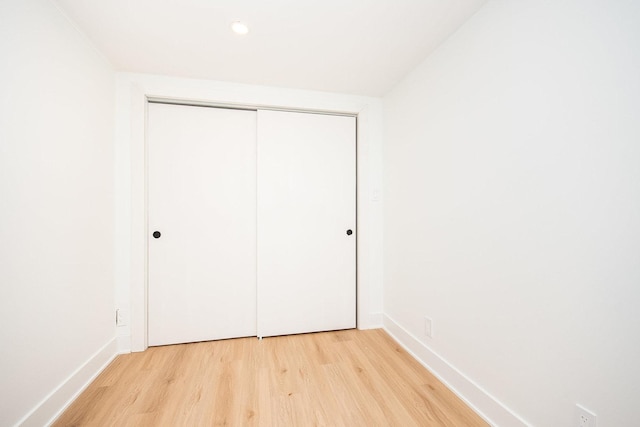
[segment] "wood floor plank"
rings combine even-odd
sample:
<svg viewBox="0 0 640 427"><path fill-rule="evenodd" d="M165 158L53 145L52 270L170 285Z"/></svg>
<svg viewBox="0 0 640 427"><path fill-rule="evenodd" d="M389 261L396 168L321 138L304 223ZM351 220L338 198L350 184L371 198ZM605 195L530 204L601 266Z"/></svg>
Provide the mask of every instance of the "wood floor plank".
<svg viewBox="0 0 640 427"><path fill-rule="evenodd" d="M53 425L57 427L82 426L311 426L484 426L488 425L382 330L348 330L340 331L259 339L246 338L149 348L146 352L118 356L58 419Z"/></svg>

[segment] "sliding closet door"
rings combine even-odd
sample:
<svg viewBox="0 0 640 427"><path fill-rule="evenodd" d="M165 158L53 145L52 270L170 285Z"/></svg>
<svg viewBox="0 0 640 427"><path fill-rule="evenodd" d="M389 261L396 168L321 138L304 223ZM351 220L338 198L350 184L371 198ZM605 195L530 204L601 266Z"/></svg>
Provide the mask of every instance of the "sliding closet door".
<svg viewBox="0 0 640 427"><path fill-rule="evenodd" d="M258 111L258 336L267 336L351 328L356 327L356 125L354 117L270 111Z"/></svg>
<svg viewBox="0 0 640 427"><path fill-rule="evenodd" d="M149 239L148 332L149 346L256 335L256 112L239 110L158 104L149 104L148 129L148 185Z"/></svg>

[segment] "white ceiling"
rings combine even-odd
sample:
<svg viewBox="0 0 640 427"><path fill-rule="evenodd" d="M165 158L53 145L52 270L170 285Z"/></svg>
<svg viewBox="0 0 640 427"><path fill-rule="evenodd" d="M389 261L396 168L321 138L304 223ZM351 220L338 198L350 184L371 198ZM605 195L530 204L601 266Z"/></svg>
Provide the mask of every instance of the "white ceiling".
<svg viewBox="0 0 640 427"><path fill-rule="evenodd" d="M487 0L54 0L109 59L118 70L276 86L376 96L381 96L418 64L475 12ZM250 26L250 33L241 37L231 32L230 24L238 19Z"/></svg>

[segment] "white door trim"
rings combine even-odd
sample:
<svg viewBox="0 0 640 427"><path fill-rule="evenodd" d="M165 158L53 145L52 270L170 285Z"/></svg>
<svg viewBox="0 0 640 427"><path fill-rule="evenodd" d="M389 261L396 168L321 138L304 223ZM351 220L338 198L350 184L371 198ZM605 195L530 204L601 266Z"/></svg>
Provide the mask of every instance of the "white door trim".
<svg viewBox="0 0 640 427"><path fill-rule="evenodd" d="M131 351L144 351L147 347L147 222L146 171L147 167L146 118L148 100L168 100L179 103L245 108L267 107L282 110L354 115L358 117L357 124L357 207L358 236L357 275L357 325L362 329L381 326L382 296L382 203L378 202L382 184L381 163L382 136L381 123L382 106L380 100L373 98L276 88L123 73L118 75L117 87L116 174L117 201L116 212L116 256L118 264L116 275L116 299L118 306L130 309L130 327L118 331L121 336L130 335Z"/></svg>

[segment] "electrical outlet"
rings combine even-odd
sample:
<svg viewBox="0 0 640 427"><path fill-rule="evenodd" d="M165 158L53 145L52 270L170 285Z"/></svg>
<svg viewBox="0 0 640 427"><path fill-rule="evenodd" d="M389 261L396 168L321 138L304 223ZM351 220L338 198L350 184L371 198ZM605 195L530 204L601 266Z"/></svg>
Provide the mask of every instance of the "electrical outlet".
<svg viewBox="0 0 640 427"><path fill-rule="evenodd" d="M116 326L127 326L128 324L128 314L127 310L123 309L117 309L116 312Z"/></svg>
<svg viewBox="0 0 640 427"><path fill-rule="evenodd" d="M576 422L575 427L596 427L596 415L590 411L578 404L576 404Z"/></svg>
<svg viewBox="0 0 640 427"><path fill-rule="evenodd" d="M431 338L432 338L432 319L426 316L425 317L425 333L426 337Z"/></svg>

